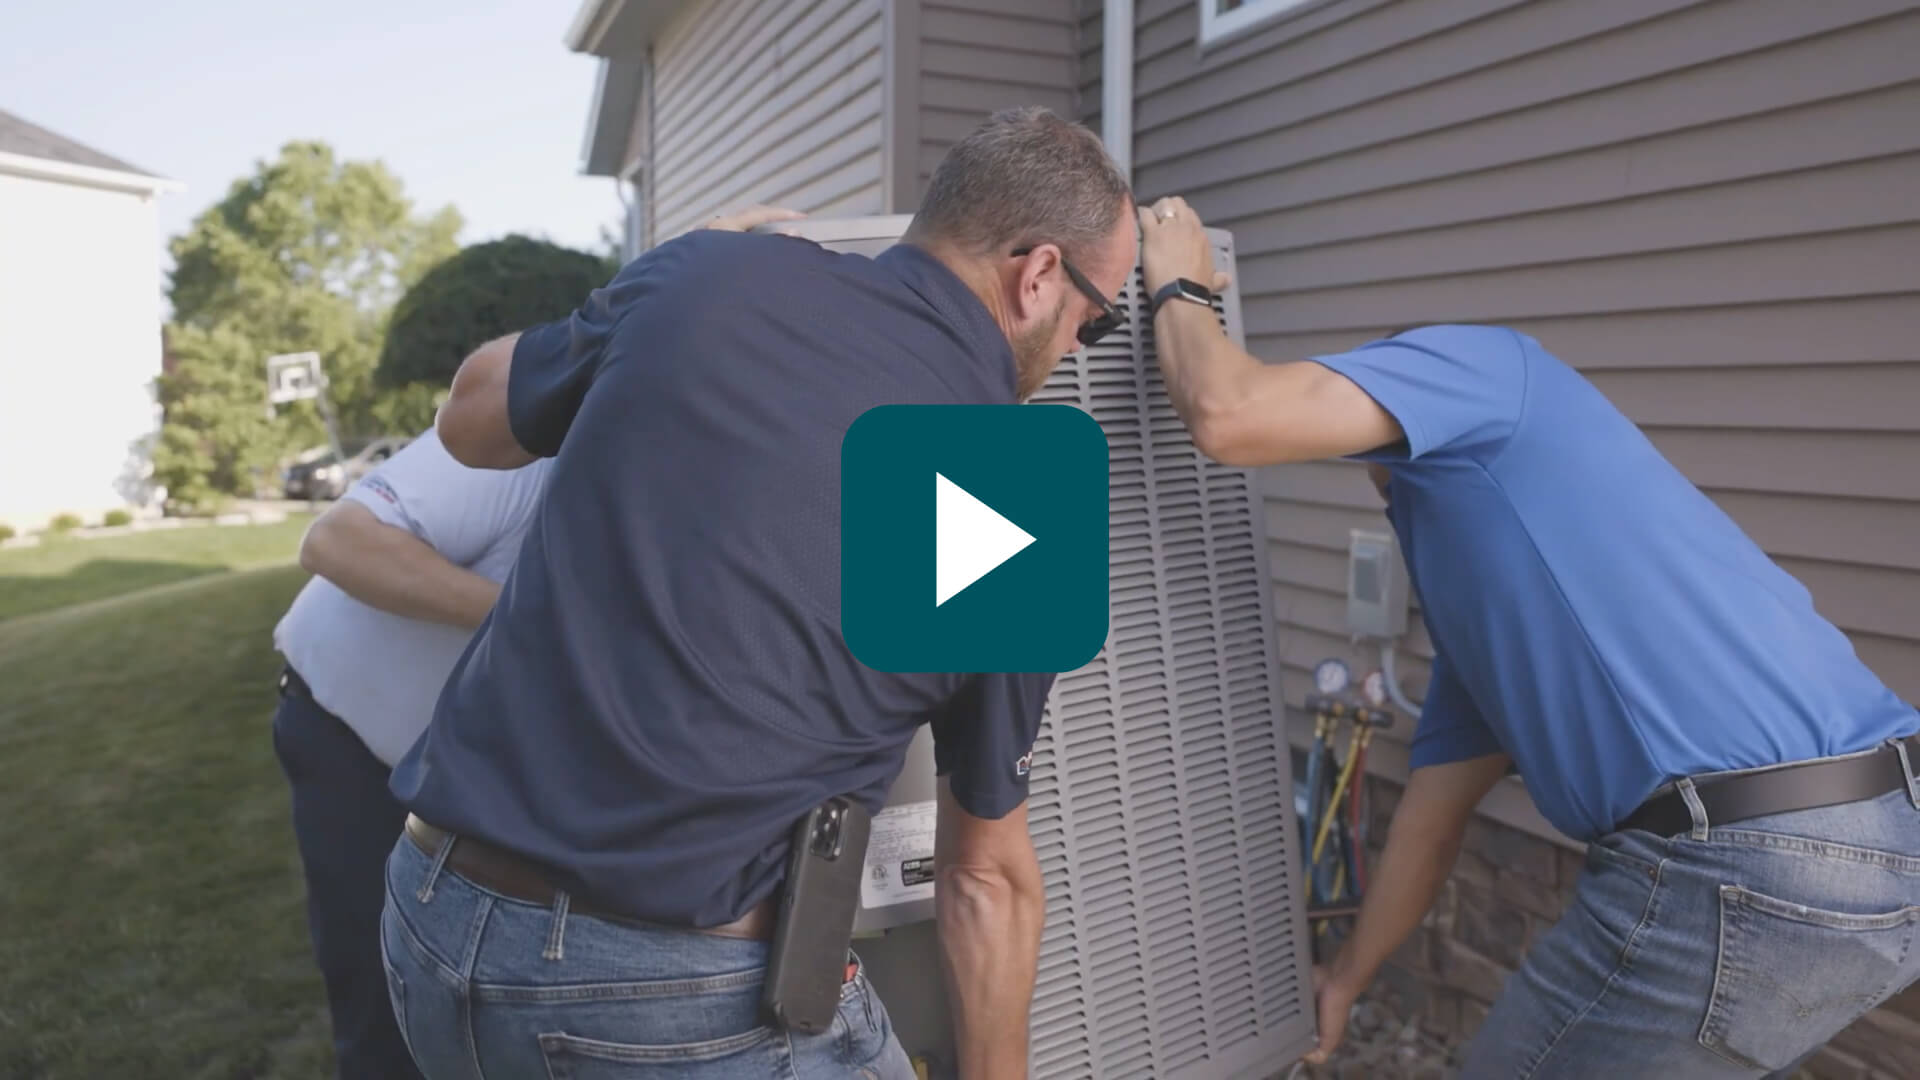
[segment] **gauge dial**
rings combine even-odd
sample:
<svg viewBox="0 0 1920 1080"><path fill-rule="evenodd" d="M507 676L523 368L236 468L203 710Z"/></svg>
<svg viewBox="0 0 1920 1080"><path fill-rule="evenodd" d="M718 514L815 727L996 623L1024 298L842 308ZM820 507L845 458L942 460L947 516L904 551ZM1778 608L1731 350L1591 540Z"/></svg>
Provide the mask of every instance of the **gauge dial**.
<svg viewBox="0 0 1920 1080"><path fill-rule="evenodd" d="M1320 693L1330 695L1337 694L1347 689L1351 681L1351 673L1347 664L1336 658L1328 658L1314 668L1314 683Z"/></svg>
<svg viewBox="0 0 1920 1080"><path fill-rule="evenodd" d="M1362 696L1369 705L1379 709L1387 704L1387 690L1383 673L1377 670L1369 673L1362 682Z"/></svg>

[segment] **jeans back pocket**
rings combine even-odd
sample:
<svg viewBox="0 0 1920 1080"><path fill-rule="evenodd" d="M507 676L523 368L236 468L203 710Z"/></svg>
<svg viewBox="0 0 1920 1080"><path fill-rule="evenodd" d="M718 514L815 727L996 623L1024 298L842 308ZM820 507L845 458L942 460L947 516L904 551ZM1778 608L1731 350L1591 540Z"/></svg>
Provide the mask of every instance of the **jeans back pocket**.
<svg viewBox="0 0 1920 1080"><path fill-rule="evenodd" d="M668 1044L619 1043L556 1032L540 1033L538 1042L552 1080L722 1080L735 1077L786 1075L792 1058L784 1033L767 1026L732 1036L690 1043Z"/></svg>
<svg viewBox="0 0 1920 1080"><path fill-rule="evenodd" d="M1907 959L1920 909L1910 906L1882 913L1855 914L1830 911L1777 899L1732 884L1720 887L1720 938L1713 989L1699 1038L1702 1045L1739 1065L1767 1070L1781 1069L1823 1043L1896 990Z"/></svg>

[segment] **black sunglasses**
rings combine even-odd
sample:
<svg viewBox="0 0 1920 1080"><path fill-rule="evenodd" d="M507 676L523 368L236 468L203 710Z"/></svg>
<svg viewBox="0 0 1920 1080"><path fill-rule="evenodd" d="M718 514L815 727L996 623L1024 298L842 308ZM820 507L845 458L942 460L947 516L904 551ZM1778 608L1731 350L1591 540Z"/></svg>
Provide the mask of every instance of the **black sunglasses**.
<svg viewBox="0 0 1920 1080"><path fill-rule="evenodd" d="M1093 346L1112 332L1126 325L1128 321L1125 313L1103 295L1063 254L1060 263L1075 286L1100 312L1079 326L1076 337L1083 346ZM1021 247L1009 253L1014 257L1022 257L1032 253L1033 247Z"/></svg>

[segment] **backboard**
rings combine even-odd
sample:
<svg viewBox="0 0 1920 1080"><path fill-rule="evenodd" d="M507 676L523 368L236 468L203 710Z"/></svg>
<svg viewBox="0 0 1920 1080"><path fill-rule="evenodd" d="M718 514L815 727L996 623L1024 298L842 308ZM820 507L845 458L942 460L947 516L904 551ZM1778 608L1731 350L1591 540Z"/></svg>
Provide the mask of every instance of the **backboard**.
<svg viewBox="0 0 1920 1080"><path fill-rule="evenodd" d="M266 361L269 404L275 405L318 398L326 382L317 351L269 356Z"/></svg>

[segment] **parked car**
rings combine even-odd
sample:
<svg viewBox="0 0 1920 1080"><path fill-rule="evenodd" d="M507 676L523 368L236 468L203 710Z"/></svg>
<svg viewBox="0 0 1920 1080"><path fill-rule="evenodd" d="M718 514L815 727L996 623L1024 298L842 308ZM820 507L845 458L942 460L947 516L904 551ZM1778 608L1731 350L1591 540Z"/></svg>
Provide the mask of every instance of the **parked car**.
<svg viewBox="0 0 1920 1080"><path fill-rule="evenodd" d="M330 448L317 448L302 454L285 472L283 486L285 497L289 499L320 500L338 498L357 480L410 442L408 437L391 436L374 439L352 450L343 463Z"/></svg>

